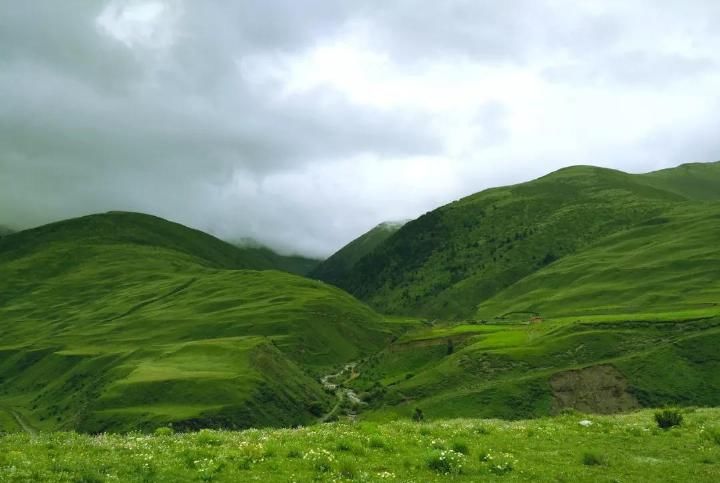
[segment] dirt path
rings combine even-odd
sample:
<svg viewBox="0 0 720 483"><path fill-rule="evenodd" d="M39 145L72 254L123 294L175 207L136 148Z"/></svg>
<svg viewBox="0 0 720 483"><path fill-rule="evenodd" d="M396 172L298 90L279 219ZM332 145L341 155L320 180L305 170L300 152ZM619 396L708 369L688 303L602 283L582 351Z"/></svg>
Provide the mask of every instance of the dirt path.
<svg viewBox="0 0 720 483"><path fill-rule="evenodd" d="M15 410L10 408L0 408L0 411L4 411L11 415L15 420L19 427L25 432L34 437L37 433L36 429L31 425L30 425L22 414Z"/></svg>
<svg viewBox="0 0 720 483"><path fill-rule="evenodd" d="M342 387L336 380L346 375L344 382L354 379L359 375L355 370L357 363L350 363L344 366L342 370L334 374L327 375L321 378L320 382L325 390L334 392L337 399L337 402L331 410L319 419L320 424L326 422L332 418L341 408L344 402L349 401L354 404L358 405L365 404L352 389Z"/></svg>

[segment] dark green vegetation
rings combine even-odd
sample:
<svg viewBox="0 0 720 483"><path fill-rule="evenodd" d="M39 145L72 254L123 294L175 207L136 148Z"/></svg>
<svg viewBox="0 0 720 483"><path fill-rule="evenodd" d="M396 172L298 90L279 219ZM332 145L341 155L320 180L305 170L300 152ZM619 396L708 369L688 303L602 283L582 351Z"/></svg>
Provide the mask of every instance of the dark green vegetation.
<svg viewBox="0 0 720 483"><path fill-rule="evenodd" d="M309 258L297 255L281 255L251 239L247 239L237 243L232 243L244 253L252 256L255 260L260 261L265 269L274 269L305 276L321 264L321 260Z"/></svg>
<svg viewBox="0 0 720 483"><path fill-rule="evenodd" d="M355 240L348 244L322 263L309 273L310 277L323 280L329 283L337 284L344 279L351 273L358 262L364 257L369 254L388 239L402 227L405 222L387 222L379 225Z"/></svg>
<svg viewBox="0 0 720 483"><path fill-rule="evenodd" d="M5 237L0 242L0 402L2 426L12 430L24 425L45 430L66 428L87 431L151 429L171 421L178 428L283 425L314 422L333 401L313 376L317 373L376 351L390 339L379 316L341 290L283 272L246 270L266 268L265 260L205 234L152 216L126 213L110 213L61 222Z"/></svg>
<svg viewBox="0 0 720 483"><path fill-rule="evenodd" d="M6 236L11 234L15 232L11 229L7 227L0 225L0 237Z"/></svg>
<svg viewBox="0 0 720 483"><path fill-rule="evenodd" d="M544 303L549 291L558 305L544 308L574 313L579 307L586 311L596 309L595 296L604 296L622 305L642 304L641 312L653 298L633 292L632 298L615 298L642 279L644 289L652 286L656 300L669 305L691 306L719 302L714 293L696 293L699 284L706 284L719 259L714 246L701 246L718 238L718 201L720 197L720 163L687 165L646 175L632 175L608 169L580 166L561 170L529 183L488 190L437 209L409 223L359 261L350 273L341 278L325 277L383 312L408 314L443 319L458 319L477 318L500 316L511 310L543 311L532 304ZM575 294L568 291L581 272L585 278ZM683 252L674 257L663 244L669 243ZM634 265L628 269L619 257L620 250ZM652 266L656 248L664 258ZM527 293L541 284L545 294ZM563 275L549 280L552 269ZM521 304L514 301L519 294L527 299ZM563 276L573 266L576 275ZM614 264L610 266L603 265L609 258ZM646 281L645 268L652 272ZM717 283L705 289L717 290ZM695 233L683 233L690 227Z"/></svg>
<svg viewBox="0 0 720 483"><path fill-rule="evenodd" d="M106 435L94 436L63 433L42 434L35 438L22 434L0 437L0 480L5 481L218 481L222 482L257 481L402 481L425 482L439 481L626 482L716 482L720 471L720 412L716 409L688 410L682 426L663 431L657 427L651 411L608 417L570 415L519 422L472 419L422 423L408 421L388 423L332 424L299 429L251 430L239 432L204 431L189 434L125 435Z"/></svg>

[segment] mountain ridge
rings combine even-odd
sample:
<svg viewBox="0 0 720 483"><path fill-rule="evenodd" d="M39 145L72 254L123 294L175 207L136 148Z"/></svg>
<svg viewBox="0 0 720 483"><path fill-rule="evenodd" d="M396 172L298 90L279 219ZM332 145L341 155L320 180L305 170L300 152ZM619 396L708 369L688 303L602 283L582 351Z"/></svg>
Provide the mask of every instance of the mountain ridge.
<svg viewBox="0 0 720 483"><path fill-rule="evenodd" d="M405 225L392 237L378 245L349 272L338 278L317 277L351 292L381 311L395 313L409 313L422 316L463 318L471 316L476 305L554 261L584 248L596 240L656 217L680 203L697 201L682 193L691 191L693 182L705 187L700 195L703 201L720 199L720 189L712 191L707 183L720 187L720 178L707 175L720 173L720 163L685 165L679 168L641 175L634 175L615 170L590 166L576 166L564 168L530 182L482 191L429 212Z"/></svg>

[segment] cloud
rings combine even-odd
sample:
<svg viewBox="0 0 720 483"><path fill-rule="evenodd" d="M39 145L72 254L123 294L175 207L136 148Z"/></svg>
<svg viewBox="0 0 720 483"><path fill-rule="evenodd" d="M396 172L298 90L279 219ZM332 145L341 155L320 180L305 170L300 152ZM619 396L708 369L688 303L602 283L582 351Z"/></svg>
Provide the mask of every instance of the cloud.
<svg viewBox="0 0 720 483"><path fill-rule="evenodd" d="M25 227L86 213L117 209L151 212L230 238L253 237L283 251L324 256L381 221L414 217L438 205L493 185L523 181L569 164L597 164L635 171L664 167L677 162L720 159L713 131L715 109L720 101L720 37L711 21L720 11L713 2L691 0L686 3L552 0L503 2L458 0L439 2L365 0L357 1L192 2L188 0L117 0L101 1L12 2L0 14L0 224Z"/></svg>

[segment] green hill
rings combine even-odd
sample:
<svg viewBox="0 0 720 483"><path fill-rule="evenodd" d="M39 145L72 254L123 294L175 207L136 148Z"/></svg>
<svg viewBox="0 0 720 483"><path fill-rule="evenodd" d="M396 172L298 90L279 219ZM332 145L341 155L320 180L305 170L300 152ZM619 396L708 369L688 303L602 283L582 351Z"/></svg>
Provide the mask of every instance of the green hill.
<svg viewBox="0 0 720 483"><path fill-rule="evenodd" d="M568 256L526 277L480 305L476 317L480 319L512 318L514 314L548 317L563 317L602 316L656 313L660 314L717 311L720 304L720 203L699 204L681 204L660 216L623 231L601 239L581 252Z"/></svg>
<svg viewBox="0 0 720 483"><path fill-rule="evenodd" d="M0 237L6 236L11 234L15 231L7 227L0 225Z"/></svg>
<svg viewBox="0 0 720 483"><path fill-rule="evenodd" d="M694 163L682 165L678 167L638 176L645 183L658 188L679 194L690 200L719 200L720 196L720 162L713 163Z"/></svg>
<svg viewBox="0 0 720 483"><path fill-rule="evenodd" d="M526 184L486 191L439 209L410 223L358 264L350 279L351 289L377 307L443 319L466 317L466 322L418 321L416 326L379 353L362 362L352 385L368 404L363 417L382 420L409 416L418 407L433 418L468 417L525 418L543 416L569 407L594 412L612 412L671 404L715 406L720 404L720 359L712 348L720 344L720 201L709 199L715 193L709 187L720 163L690 165L647 175L633 175L592 167L568 168Z"/></svg>
<svg viewBox="0 0 720 483"><path fill-rule="evenodd" d="M369 303L378 310L391 313L406 313L435 318L465 318L474 316L478 306L514 284L560 259L584 251L603 238L663 217L667 213L685 204L701 207L707 200L720 198L720 163L687 165L646 175L632 175L613 170L583 166L566 168L534 181L509 187L491 189L463 199L430 212L407 224L357 263L347 275L335 280L325 278Z"/></svg>
<svg viewBox="0 0 720 483"><path fill-rule="evenodd" d="M405 222L386 222L377 226L371 230L348 244L308 273L310 277L328 282L329 283L337 284L351 273L356 264L364 257L369 254L376 248L382 244L402 227Z"/></svg>
<svg viewBox="0 0 720 483"><path fill-rule="evenodd" d="M40 429L76 429L84 431L124 430L155 427L172 421L177 427L287 425L311 423L332 402L315 378L322 371L380 349L389 337L376 313L338 289L286 273L246 270L264 268L264 262L209 235L151 216L126 213L110 213L65 221L13 234L0 241L0 408L21 416Z"/></svg>
<svg viewBox="0 0 720 483"><path fill-rule="evenodd" d="M269 248L251 239L245 239L238 242L233 242L233 244L244 252L263 262L267 267L304 276L309 274L313 270L323 261L298 255L281 255Z"/></svg>

